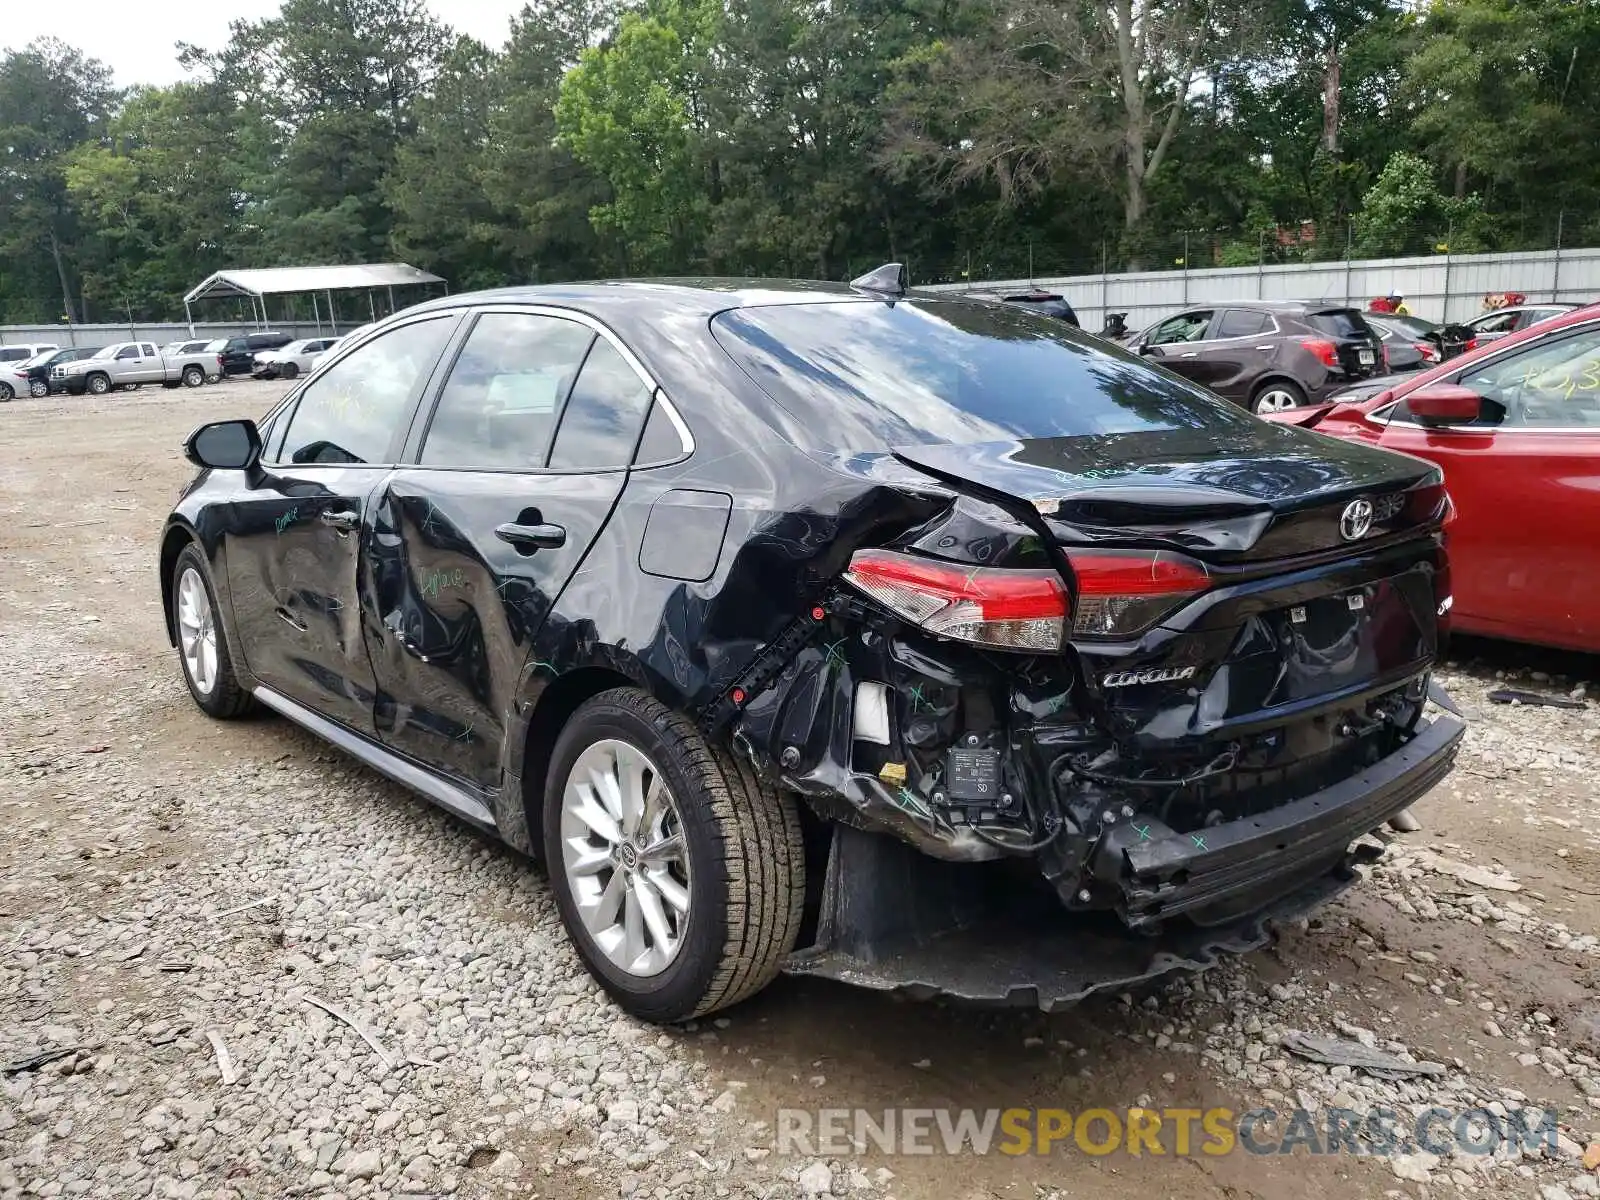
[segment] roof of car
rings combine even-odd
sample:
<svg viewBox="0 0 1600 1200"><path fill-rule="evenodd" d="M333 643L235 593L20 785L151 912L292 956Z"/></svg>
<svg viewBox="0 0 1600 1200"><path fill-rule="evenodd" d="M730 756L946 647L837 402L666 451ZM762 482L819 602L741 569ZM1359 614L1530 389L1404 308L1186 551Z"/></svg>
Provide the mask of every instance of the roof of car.
<svg viewBox="0 0 1600 1200"><path fill-rule="evenodd" d="M708 315L731 308L836 301L880 302L886 297L851 288L848 284L818 281L727 277L598 281L512 287L440 297L417 305L408 312L453 308L463 304L549 304L591 309L637 310L663 307L699 309ZM920 293L913 290L906 295L921 300L962 300L962 294Z"/></svg>
<svg viewBox="0 0 1600 1200"><path fill-rule="evenodd" d="M1335 299L1321 300L1280 300L1227 299L1188 305L1189 308L1217 308L1221 307L1289 314L1333 311L1349 309L1359 310L1356 305Z"/></svg>

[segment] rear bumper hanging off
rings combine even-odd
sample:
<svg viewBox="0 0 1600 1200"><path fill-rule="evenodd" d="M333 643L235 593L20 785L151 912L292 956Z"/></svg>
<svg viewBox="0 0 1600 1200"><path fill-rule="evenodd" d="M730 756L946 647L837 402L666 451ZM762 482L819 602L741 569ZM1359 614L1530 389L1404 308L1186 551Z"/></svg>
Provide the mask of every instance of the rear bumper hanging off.
<svg viewBox="0 0 1600 1200"><path fill-rule="evenodd" d="M1246 953L1271 943L1275 926L1326 904L1356 879L1355 865L1375 859L1382 851L1355 842L1416 801L1448 772L1465 731L1460 720L1440 715L1400 750L1345 781L1277 809L1191 834L1165 830L1146 841L1102 848L1122 858L1118 865L1126 912L1068 912L995 865L934 860L893 837L835 824L814 945L792 954L784 969L923 999L945 996L981 1003L1063 1009L1097 993L1115 993L1173 972L1204 970L1226 956Z"/></svg>
<svg viewBox="0 0 1600 1200"><path fill-rule="evenodd" d="M1260 906L1263 899L1291 889L1295 882L1327 868L1343 856L1353 840L1377 828L1420 798L1449 772L1466 729L1463 723L1452 716L1440 716L1423 728L1412 741L1361 772L1306 797L1259 814L1188 833L1174 833L1154 822L1140 827L1146 839L1104 850L1122 855L1118 873L1123 898L1122 915L1131 929L1146 929L1181 913L1203 926L1228 921Z"/></svg>

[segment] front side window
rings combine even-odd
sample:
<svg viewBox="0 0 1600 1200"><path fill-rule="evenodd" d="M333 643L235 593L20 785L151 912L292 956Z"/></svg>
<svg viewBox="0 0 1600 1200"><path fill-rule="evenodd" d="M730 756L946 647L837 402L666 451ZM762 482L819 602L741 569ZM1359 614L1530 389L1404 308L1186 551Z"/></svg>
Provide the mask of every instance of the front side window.
<svg viewBox="0 0 1600 1200"><path fill-rule="evenodd" d="M579 374L562 416L549 463L552 469L579 470L600 470L626 467L632 460L644 417L650 405L650 390L616 348L603 338L596 340Z"/></svg>
<svg viewBox="0 0 1600 1200"><path fill-rule="evenodd" d="M1552 339L1464 373L1459 382L1485 398L1484 423L1513 427L1550 428L1600 428L1600 327L1568 336Z"/></svg>
<svg viewBox="0 0 1600 1200"><path fill-rule="evenodd" d="M420 462L432 466L510 470L542 468L564 401L594 336L590 329L574 321L532 313L486 313L477 320L450 372L424 441Z"/></svg>
<svg viewBox="0 0 1600 1200"><path fill-rule="evenodd" d="M1158 325L1149 339L1149 345L1164 345L1204 340L1213 315L1210 310L1181 314Z"/></svg>
<svg viewBox="0 0 1600 1200"><path fill-rule="evenodd" d="M117 361L131 360L139 358L139 348L134 345L124 346L115 356Z"/></svg>
<svg viewBox="0 0 1600 1200"><path fill-rule="evenodd" d="M441 354L455 323L454 316L442 316L397 327L375 338L316 378L302 393L286 431L282 460L293 463L384 463L390 461L390 448L415 396Z"/></svg>

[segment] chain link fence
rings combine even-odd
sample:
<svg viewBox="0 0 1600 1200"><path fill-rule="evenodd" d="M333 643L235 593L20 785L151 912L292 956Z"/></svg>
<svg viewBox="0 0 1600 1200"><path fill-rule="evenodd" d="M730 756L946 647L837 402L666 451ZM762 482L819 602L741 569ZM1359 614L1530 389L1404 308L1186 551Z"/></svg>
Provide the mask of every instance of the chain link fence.
<svg viewBox="0 0 1600 1200"><path fill-rule="evenodd" d="M1527 227L1528 236L1512 247L1486 246L1483 222L1420 222L1387 231L1366 227L1357 219L1321 229L1314 222L1257 231L1251 241L1236 232L1178 231L1153 239L1127 270L1106 251L1102 262L1084 269L1081 252L1064 255L1065 269L1058 269L1039 246L1025 247L1020 257L1034 269L1013 273L967 268L956 281L917 285L942 290L1010 290L1035 286L1061 293L1072 303L1085 327L1099 330L1108 312L1123 312L1129 327L1138 328L1185 305L1230 300L1317 300L1365 308L1373 298L1399 294L1412 314L1436 321L1464 321L1486 310L1488 297L1520 293L1530 302L1586 302L1600 298L1600 218L1558 213ZM1013 265L1019 256L1013 246L991 258Z"/></svg>

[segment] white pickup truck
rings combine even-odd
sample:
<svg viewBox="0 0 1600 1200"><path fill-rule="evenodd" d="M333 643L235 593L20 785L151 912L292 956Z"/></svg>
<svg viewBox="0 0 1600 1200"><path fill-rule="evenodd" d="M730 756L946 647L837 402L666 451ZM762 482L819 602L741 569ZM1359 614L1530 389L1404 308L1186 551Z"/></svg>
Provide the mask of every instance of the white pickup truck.
<svg viewBox="0 0 1600 1200"><path fill-rule="evenodd" d="M223 373L220 354L202 352L179 356L164 356L152 342L134 341L108 345L91 357L58 365L51 369L51 384L64 386L69 393L104 395L120 387L156 383L169 387L185 386L196 387L207 381L219 379Z"/></svg>

